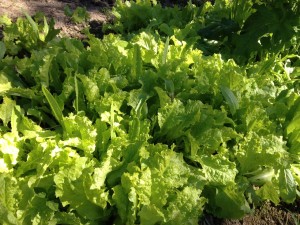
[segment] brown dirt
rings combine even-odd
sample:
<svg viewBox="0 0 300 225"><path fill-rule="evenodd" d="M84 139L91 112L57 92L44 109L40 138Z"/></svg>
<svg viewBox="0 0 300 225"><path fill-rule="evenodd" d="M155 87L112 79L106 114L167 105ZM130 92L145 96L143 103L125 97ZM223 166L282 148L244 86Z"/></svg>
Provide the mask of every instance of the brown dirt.
<svg viewBox="0 0 300 225"><path fill-rule="evenodd" d="M221 219L216 218L206 214L200 223L200 225L300 225L300 204L299 200L294 205L288 205L284 204L279 206L275 206L269 202L266 202L260 207L251 215L247 215L243 218L239 220Z"/></svg>
<svg viewBox="0 0 300 225"><path fill-rule="evenodd" d="M101 24L109 20L109 15L105 13L114 0L104 0L0 0L0 15L7 14L10 18L15 19L21 16L24 16L22 9L32 15L33 15L37 12L42 12L49 18L53 18L55 21L55 28L61 29L60 35L78 38L82 39L84 36L81 32L82 28L89 26L93 29L101 33ZM275 206L268 202L262 205L259 209L255 210L254 214L245 216L242 220L238 220L219 219L206 214L200 223L202 225L296 225L300 224L300 199L293 206L287 205ZM65 5L74 10L77 6L86 7L86 8L90 16L88 23L84 24L75 24L70 18L65 15L64 10Z"/></svg>
<svg viewBox="0 0 300 225"><path fill-rule="evenodd" d="M269 202L264 203L259 209L257 209L253 215L249 215L245 216L242 220L226 220L222 221L221 225L296 225L300 224L299 204L295 209L290 208L292 207L290 206L278 206L276 207Z"/></svg>
<svg viewBox="0 0 300 225"><path fill-rule="evenodd" d="M5 14L11 18L15 19L24 15L23 11L27 12L31 15L33 15L37 12L43 12L47 18L54 18L55 22L55 29L61 29L60 36L67 36L79 38L83 38L84 37L81 31L82 29L90 24L95 24L94 25L101 24L108 20L108 16L103 12L110 5L106 3L98 0L83 0L79 1L73 0L0 0L0 16ZM90 17L88 23L84 24L76 24L70 20L72 19L64 14L64 9L67 6L73 10L78 6L86 8L88 12Z"/></svg>

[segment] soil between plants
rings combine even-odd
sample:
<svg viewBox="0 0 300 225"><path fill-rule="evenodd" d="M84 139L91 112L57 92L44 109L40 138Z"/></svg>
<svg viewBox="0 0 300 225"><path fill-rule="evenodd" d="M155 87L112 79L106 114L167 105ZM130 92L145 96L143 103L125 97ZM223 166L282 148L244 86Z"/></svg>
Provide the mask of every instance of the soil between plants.
<svg viewBox="0 0 300 225"><path fill-rule="evenodd" d="M65 36L82 39L84 36L81 31L85 27L89 26L93 29L97 30L97 26L99 26L103 23L107 21L109 18L108 14L105 14L103 11L109 8L111 4L104 2L96 0L94 4L91 0L0 0L0 15L6 14L9 17L13 19L24 16L24 11L32 16L38 12L43 12L48 19L53 18L55 22L55 28L61 30L60 35ZM72 22L71 18L65 15L64 10L67 5L71 10L75 10L78 7L85 7L88 12L90 17L88 22L84 24L77 24Z"/></svg>
<svg viewBox="0 0 300 225"><path fill-rule="evenodd" d="M102 24L110 20L109 14L104 12L108 12L113 3L113 0L109 1L109 0L56 0L0 0L0 16L4 14L13 19L24 16L23 11L27 11L30 15L34 15L37 12L43 12L47 18L53 18L55 22L55 28L60 29L61 30L60 35L75 38L83 39L85 35L81 32L84 27L90 27L91 32L95 34L95 36L101 37L103 35L101 30ZM254 213L250 215L246 215L243 219L237 220L223 219L219 219L207 214L204 215L199 224L202 225L296 225L300 224L300 198L292 205L282 204L284 205L275 206L269 202L264 203L262 206L256 209ZM73 10L77 7L85 7L90 16L90 18L88 22L84 24L77 24L71 21L70 17L67 17L64 12L66 6ZM165 0L166 4L170 2L169 0ZM0 27L0 40L2 37Z"/></svg>

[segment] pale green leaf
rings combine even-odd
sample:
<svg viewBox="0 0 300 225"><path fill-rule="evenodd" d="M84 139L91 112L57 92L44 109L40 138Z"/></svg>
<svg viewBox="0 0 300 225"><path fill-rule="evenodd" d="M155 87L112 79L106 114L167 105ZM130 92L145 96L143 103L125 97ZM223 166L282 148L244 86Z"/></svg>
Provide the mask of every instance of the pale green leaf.
<svg viewBox="0 0 300 225"><path fill-rule="evenodd" d="M42 90L49 104L54 115L54 116L63 128L65 128L64 124L62 111L59 105L55 99L47 89L46 87L42 86Z"/></svg>
<svg viewBox="0 0 300 225"><path fill-rule="evenodd" d="M139 214L141 220L141 224L150 225L154 225L158 223L162 223L165 219L163 212L161 212L161 210L154 205L144 205L140 211Z"/></svg>
<svg viewBox="0 0 300 225"><path fill-rule="evenodd" d="M37 33L38 35L39 32L38 25L27 12L23 11L23 12L25 15L30 24L33 29L33 31Z"/></svg>
<svg viewBox="0 0 300 225"><path fill-rule="evenodd" d="M235 114L237 109L239 108L239 104L237 99L234 94L229 88L222 86L221 89L221 91L225 99L229 106L231 114L233 115Z"/></svg>
<svg viewBox="0 0 300 225"><path fill-rule="evenodd" d="M133 52L132 69L131 74L131 78L133 81L140 78L141 77L143 72L142 67L142 62L141 51L140 46L136 45L134 45Z"/></svg>
<svg viewBox="0 0 300 225"><path fill-rule="evenodd" d="M281 169L279 173L279 184L280 196L283 200L284 201L288 203L292 203L295 201L296 197L296 193L297 185L295 180L290 169Z"/></svg>
<svg viewBox="0 0 300 225"><path fill-rule="evenodd" d="M10 18L5 14L1 16L0 17L0 24L3 25L7 25L8 26L12 24L12 22Z"/></svg>
<svg viewBox="0 0 300 225"><path fill-rule="evenodd" d="M15 107L16 103L15 101L7 97L5 97L3 98L3 102L0 106L0 118L3 122L3 123L6 127L8 123L11 119L12 112L14 107Z"/></svg>
<svg viewBox="0 0 300 225"><path fill-rule="evenodd" d="M250 213L250 207L244 196L243 192L239 191L235 185L230 185L223 187L221 186L215 189L212 187L210 188L214 189L214 193L208 198L212 201L210 204L213 208L213 213L219 217L224 218L238 219L243 217L245 214Z"/></svg>
<svg viewBox="0 0 300 225"><path fill-rule="evenodd" d="M275 186L273 182L268 182L266 183L255 192L264 200L268 200L272 201L275 205L278 205L280 201L279 190L278 186L276 184Z"/></svg>

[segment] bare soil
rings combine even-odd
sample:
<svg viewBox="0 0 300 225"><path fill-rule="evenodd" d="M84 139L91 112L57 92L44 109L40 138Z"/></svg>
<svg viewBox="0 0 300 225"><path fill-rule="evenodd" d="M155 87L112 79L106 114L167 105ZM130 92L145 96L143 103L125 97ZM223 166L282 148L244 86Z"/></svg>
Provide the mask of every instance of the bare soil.
<svg viewBox="0 0 300 225"><path fill-rule="evenodd" d="M101 36L101 24L110 20L109 14L107 13L114 1L112 0L0 0L0 15L7 14L10 18L15 19L24 15L22 10L27 12L31 15L33 15L37 12L42 12L49 18L53 18L55 21L55 28L61 29L60 35L82 39L84 36L81 32L82 28L89 26L94 32L96 36ZM264 204L251 215L246 216L240 220L219 219L207 214L204 216L200 222L201 225L296 225L300 224L300 199L294 205L285 205L275 206L268 202ZM89 21L85 24L77 24L71 21L70 17L65 15L64 10L66 6L73 10L78 6L86 8L90 16ZM165 0L165 4L171 1Z"/></svg>
<svg viewBox="0 0 300 225"><path fill-rule="evenodd" d="M300 201L298 200L295 204L291 205L284 204L277 206L275 206L269 202L265 202L262 206L255 210L254 214L247 215L243 218L239 220L221 219L216 218L209 215L205 215L205 216L202 220L201 225L300 225Z"/></svg>
<svg viewBox="0 0 300 225"><path fill-rule="evenodd" d="M23 10L32 16L37 12L43 12L47 18L53 18L55 21L55 29L61 29L60 36L67 36L77 38L83 38L84 36L81 32L84 27L92 25L93 26L99 26L103 23L108 20L109 15L104 13L105 10L110 7L110 4L97 0L92 1L90 0L0 0L0 15L6 14L8 16L13 19L24 16ZM88 12L90 17L88 23L84 24L77 24L71 21L71 18L65 15L64 10L67 5L71 10L75 10L78 7L85 7Z"/></svg>

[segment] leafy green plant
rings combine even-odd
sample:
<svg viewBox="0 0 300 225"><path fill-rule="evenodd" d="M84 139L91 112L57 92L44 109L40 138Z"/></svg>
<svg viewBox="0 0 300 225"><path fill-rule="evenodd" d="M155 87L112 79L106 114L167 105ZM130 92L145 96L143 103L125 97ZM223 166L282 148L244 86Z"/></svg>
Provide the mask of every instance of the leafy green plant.
<svg viewBox="0 0 300 225"><path fill-rule="evenodd" d="M53 38L40 45L18 45L18 52L25 48L30 53L18 58L10 49L16 45L8 41L11 33L22 38L27 31L17 27L24 23L34 31L33 21L27 18L4 26L3 55L0 59L0 157L0 221L4 224L176 224L197 224L204 211L220 218L241 218L261 202L267 200L277 204L281 202L293 203L299 196L300 177L299 138L299 94L296 88L299 69L298 56L294 49L285 57L276 54L271 57L249 62L245 65L238 64L229 56L230 52L224 53L219 41L217 45L221 53L208 55L199 48L198 28L204 28L209 21L208 13L225 15L229 10L219 11L222 2L225 6L228 1L218 1L214 7L208 2L200 11L191 4L183 8L164 8L148 1L137 1L118 5L123 11L114 26L121 34L110 34L98 39L89 33L85 44L78 40L70 38ZM146 28L130 26L137 21L127 21L128 25L120 23L123 13L130 18L133 14L125 14L127 7L139 14L140 6L151 12L144 15L160 15L158 24L151 20L142 24ZM177 16L189 15L180 25L178 20L163 20ZM37 33L32 31L31 35L37 38ZM195 20L204 22L195 25Z"/></svg>
<svg viewBox="0 0 300 225"><path fill-rule="evenodd" d="M77 7L73 12L68 5L66 7L65 5L64 11L65 15L71 18L71 20L75 23L86 23L89 19L89 14L86 9L87 8L81 7Z"/></svg>
<svg viewBox="0 0 300 225"><path fill-rule="evenodd" d="M46 43L56 37L59 31L54 28L54 22L52 19L48 25L46 17L41 13L36 14L34 20L27 14L29 13L24 12L26 19L19 18L16 23L12 23L12 21L8 18L5 15L1 17L0 21L0 25L5 26L4 36L3 40L7 53L11 55L18 55L21 51L25 51L29 52L34 49L42 48Z"/></svg>

